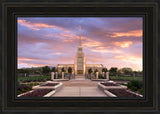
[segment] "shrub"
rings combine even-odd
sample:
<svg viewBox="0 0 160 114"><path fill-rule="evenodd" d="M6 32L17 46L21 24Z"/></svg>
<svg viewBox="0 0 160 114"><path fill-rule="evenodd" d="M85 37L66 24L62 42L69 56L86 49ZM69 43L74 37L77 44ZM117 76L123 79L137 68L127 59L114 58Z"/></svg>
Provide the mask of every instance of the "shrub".
<svg viewBox="0 0 160 114"><path fill-rule="evenodd" d="M141 88L140 90L139 88L139 93L142 94L143 94L143 88Z"/></svg>
<svg viewBox="0 0 160 114"><path fill-rule="evenodd" d="M34 76L30 77L18 77L18 81L21 82L39 82L43 81L50 80L50 76Z"/></svg>
<svg viewBox="0 0 160 114"><path fill-rule="evenodd" d="M129 88L133 91L137 91L139 89L136 87L132 86Z"/></svg>
<svg viewBox="0 0 160 114"><path fill-rule="evenodd" d="M137 80L133 80L131 81L127 84L127 87L133 91L137 91L141 89L142 89L141 92L143 89L142 86L143 88L143 83Z"/></svg>
<svg viewBox="0 0 160 114"><path fill-rule="evenodd" d="M32 88L32 87L28 85L19 85L17 88L17 94L20 94L26 92L33 89Z"/></svg>

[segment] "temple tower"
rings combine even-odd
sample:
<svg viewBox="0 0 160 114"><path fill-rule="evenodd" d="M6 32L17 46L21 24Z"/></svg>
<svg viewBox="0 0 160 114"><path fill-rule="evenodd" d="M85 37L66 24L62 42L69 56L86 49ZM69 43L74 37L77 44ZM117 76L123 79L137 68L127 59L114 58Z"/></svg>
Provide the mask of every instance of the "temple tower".
<svg viewBox="0 0 160 114"><path fill-rule="evenodd" d="M86 65L85 56L84 55L82 46L81 41L81 27L79 24L80 34L79 32L80 35L79 40L79 44L76 55L74 63L75 71L76 76L77 74L81 74L85 75L85 71Z"/></svg>

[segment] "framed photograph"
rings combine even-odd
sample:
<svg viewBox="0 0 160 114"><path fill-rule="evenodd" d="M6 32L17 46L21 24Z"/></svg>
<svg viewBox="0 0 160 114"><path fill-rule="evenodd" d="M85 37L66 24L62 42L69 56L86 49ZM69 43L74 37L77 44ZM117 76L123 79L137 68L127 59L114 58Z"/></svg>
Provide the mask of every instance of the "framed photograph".
<svg viewBox="0 0 160 114"><path fill-rule="evenodd" d="M124 112L143 113L149 112L154 114L159 112L159 81L158 77L159 71L159 53L158 22L159 1L138 2L134 1L130 2L120 1L113 2L105 1L94 1L90 2L78 1L67 2L61 1L36 1L12 2L6 1L2 3L2 31L1 29L2 36L1 40L2 48L2 78L1 82L2 86L1 99L2 113L9 112L46 112L51 113L56 112L61 113L70 112L89 113L93 112L114 113Z"/></svg>
<svg viewBox="0 0 160 114"><path fill-rule="evenodd" d="M18 97L28 96L35 97L29 95L38 91L28 93L28 90L39 90L40 88L52 90L49 94L49 97L87 97L119 97L142 98L144 93L143 84L142 52L143 32L143 17L17 17L17 30L18 35L17 55L18 75L17 79L18 83L17 91ZM33 84L32 89L27 86ZM59 86L55 89L50 89L55 86ZM59 88L61 88L60 92L55 90ZM36 96L40 96L37 92ZM23 91L25 87L27 90ZM96 23L101 23L101 25ZM27 94L23 93L27 92Z"/></svg>

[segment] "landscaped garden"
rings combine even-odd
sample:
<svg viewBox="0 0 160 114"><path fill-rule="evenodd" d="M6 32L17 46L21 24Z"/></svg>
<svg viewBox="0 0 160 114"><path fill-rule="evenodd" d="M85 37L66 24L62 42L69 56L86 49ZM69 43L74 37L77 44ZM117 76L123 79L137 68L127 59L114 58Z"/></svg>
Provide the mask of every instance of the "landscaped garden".
<svg viewBox="0 0 160 114"><path fill-rule="evenodd" d="M43 82L47 81L51 79L51 76L31 76L29 77L18 77L18 82Z"/></svg>
<svg viewBox="0 0 160 114"><path fill-rule="evenodd" d="M25 92L32 90L32 87L27 85L21 85L17 87L17 93L18 95Z"/></svg>
<svg viewBox="0 0 160 114"><path fill-rule="evenodd" d="M42 97L53 90L50 89L38 89L31 92L27 92L29 93L24 94L21 96L19 97Z"/></svg>
<svg viewBox="0 0 160 114"><path fill-rule="evenodd" d="M41 83L33 83L23 84L19 84L18 82L17 89L17 93L18 95L25 92L32 90L32 87L40 84Z"/></svg>
<svg viewBox="0 0 160 114"><path fill-rule="evenodd" d="M143 77L138 77L124 76L110 76L108 77L112 80L116 80L127 81L135 80L142 81L143 79Z"/></svg>
<svg viewBox="0 0 160 114"><path fill-rule="evenodd" d="M106 83L102 82L101 84L105 86L120 86L114 83Z"/></svg>
<svg viewBox="0 0 160 114"><path fill-rule="evenodd" d="M110 97L114 96L119 97L142 97L143 93L143 85L142 81L134 80L131 81L127 84L124 86L123 84L121 85L120 83L118 84L112 81L111 83L111 81L98 83L98 87L102 90L107 94L111 96Z"/></svg>
<svg viewBox="0 0 160 114"><path fill-rule="evenodd" d="M62 83L48 81L43 83L38 83L34 82L34 83L32 82L24 84L18 84L17 89L17 95L20 97L36 97L34 96L39 97L41 97L45 95L53 90L55 91L61 87L62 85Z"/></svg>
<svg viewBox="0 0 160 114"><path fill-rule="evenodd" d="M142 95L143 93L143 82L142 81L134 80L129 81L131 82L125 83L116 83L122 85L127 86L128 89L134 92L138 93Z"/></svg>
<svg viewBox="0 0 160 114"><path fill-rule="evenodd" d="M118 97L141 97L141 96L136 94L136 93L129 92L128 90L124 89L109 89L108 91L112 93Z"/></svg>
<svg viewBox="0 0 160 114"><path fill-rule="evenodd" d="M133 81L128 82L127 86L128 88L129 89L134 92L136 92L140 94L143 94L143 82L141 81L135 80L131 80Z"/></svg>
<svg viewBox="0 0 160 114"><path fill-rule="evenodd" d="M55 86L59 84L60 83L47 83L43 85L40 86Z"/></svg>

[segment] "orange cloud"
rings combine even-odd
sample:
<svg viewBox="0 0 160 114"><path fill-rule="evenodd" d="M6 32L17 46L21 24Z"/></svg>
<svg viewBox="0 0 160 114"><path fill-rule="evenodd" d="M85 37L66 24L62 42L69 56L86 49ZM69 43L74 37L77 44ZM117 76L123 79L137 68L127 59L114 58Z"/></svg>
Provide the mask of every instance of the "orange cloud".
<svg viewBox="0 0 160 114"><path fill-rule="evenodd" d="M27 58L19 57L18 60L23 60L28 61L35 60L33 59Z"/></svg>
<svg viewBox="0 0 160 114"><path fill-rule="evenodd" d="M121 51L117 49L111 49L113 50L109 49L104 49L103 47L103 49L98 47L94 49L89 49L94 52L105 53L121 53Z"/></svg>
<svg viewBox="0 0 160 114"><path fill-rule="evenodd" d="M134 64L135 64L141 68L142 68L142 57L132 56L126 55L128 56L124 55L126 56L123 55L119 55L121 56L115 56L115 60L116 59L127 62Z"/></svg>
<svg viewBox="0 0 160 114"><path fill-rule="evenodd" d="M56 55L60 55L61 53L60 52L56 52Z"/></svg>
<svg viewBox="0 0 160 114"><path fill-rule="evenodd" d="M88 38L87 37L83 37L84 40L85 38L85 42L84 42L81 44L85 47L93 47L102 46L102 43Z"/></svg>
<svg viewBox="0 0 160 114"><path fill-rule="evenodd" d="M41 23L35 23L34 25L37 27L42 27L53 28L57 26L51 25L49 25Z"/></svg>
<svg viewBox="0 0 160 114"><path fill-rule="evenodd" d="M96 41L91 39L87 37L83 37L81 38L85 40L86 41L82 42L83 47L85 48L89 48L92 52L107 53L121 53L121 51L115 48L112 48L112 51L111 49L107 49L106 46L105 48L103 42Z"/></svg>
<svg viewBox="0 0 160 114"><path fill-rule="evenodd" d="M135 31L123 32L113 32L113 35L110 36L113 37L113 38L126 36L129 37L133 36L134 37L142 37L143 32L141 31L143 30L133 30ZM107 35L106 34L106 36L107 36Z"/></svg>
<svg viewBox="0 0 160 114"><path fill-rule="evenodd" d="M44 34L45 38L46 37L54 38L55 37L60 39L64 41L65 42L72 42L76 39L80 37L78 36L77 36L74 34L68 31L63 31L62 33L56 34Z"/></svg>
<svg viewBox="0 0 160 114"><path fill-rule="evenodd" d="M126 41L122 42L116 42L112 43L116 46L119 46L123 48L125 48L129 47L132 43L131 41Z"/></svg>
<svg viewBox="0 0 160 114"><path fill-rule="evenodd" d="M54 25L50 25L42 23L33 23L29 21L27 21L23 19L18 19L18 23L31 29L36 30L40 30L40 28L56 28L63 29L59 27Z"/></svg>

